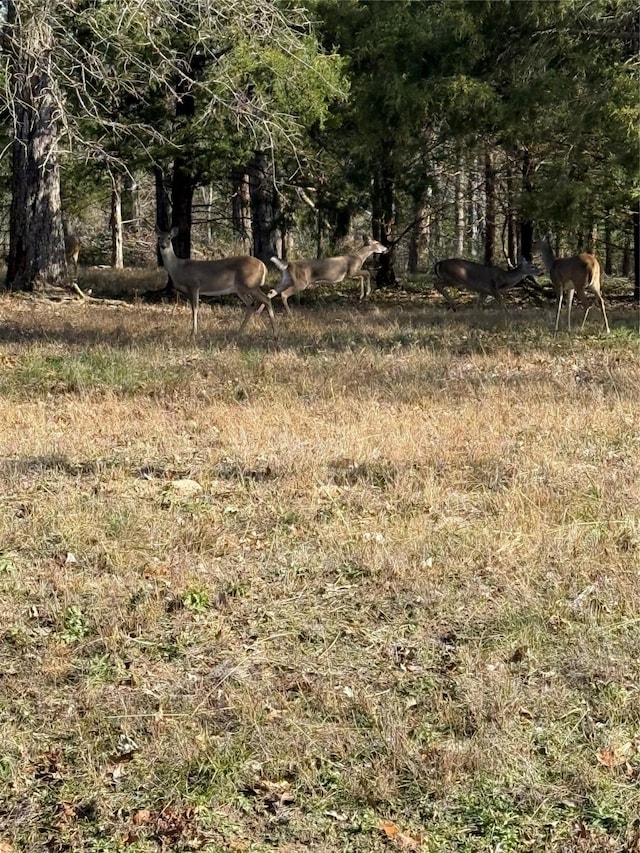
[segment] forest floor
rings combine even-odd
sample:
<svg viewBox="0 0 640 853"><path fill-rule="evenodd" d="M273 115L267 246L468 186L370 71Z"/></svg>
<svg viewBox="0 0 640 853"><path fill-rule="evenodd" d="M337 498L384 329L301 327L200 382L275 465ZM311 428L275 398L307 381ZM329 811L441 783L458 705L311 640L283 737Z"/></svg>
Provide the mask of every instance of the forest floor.
<svg viewBox="0 0 640 853"><path fill-rule="evenodd" d="M234 334L243 316L238 301L202 308L200 339L192 344L188 308L73 301L52 304L16 296L0 296L0 853L148 853L169 850L323 853L354 851L632 853L640 850L640 345L637 306L608 301L611 335L605 336L595 309L583 329L552 335L552 307L446 311L440 297L375 296L361 305L347 286L344 299L303 299L288 321L277 305L280 342L276 347L264 317L253 319L240 339Z"/></svg>

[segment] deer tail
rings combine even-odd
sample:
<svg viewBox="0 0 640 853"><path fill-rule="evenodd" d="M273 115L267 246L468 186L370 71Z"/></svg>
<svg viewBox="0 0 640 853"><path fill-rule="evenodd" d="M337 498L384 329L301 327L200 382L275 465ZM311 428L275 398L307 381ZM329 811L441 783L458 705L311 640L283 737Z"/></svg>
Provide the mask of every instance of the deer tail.
<svg viewBox="0 0 640 853"><path fill-rule="evenodd" d="M281 271L283 272L287 270L289 265L285 262L275 256L270 258L271 262Z"/></svg>

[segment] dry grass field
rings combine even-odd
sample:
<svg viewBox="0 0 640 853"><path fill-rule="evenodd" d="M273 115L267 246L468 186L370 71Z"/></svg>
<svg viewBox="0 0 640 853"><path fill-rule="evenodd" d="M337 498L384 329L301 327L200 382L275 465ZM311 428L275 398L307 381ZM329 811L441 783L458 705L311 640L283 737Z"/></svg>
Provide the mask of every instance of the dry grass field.
<svg viewBox="0 0 640 853"><path fill-rule="evenodd" d="M346 298L293 304L294 322L278 314L281 346L275 347L264 317L253 320L242 339L233 335L243 316L239 301L202 309L200 341L192 345L187 307L50 303L0 296L0 853L150 853L154 851L329 853L352 851L632 853L640 850L640 346L636 308L608 302L612 335L602 336L600 315L590 315L586 329L553 336L551 308L447 312L439 297L412 300L378 296L360 306L351 291Z"/></svg>

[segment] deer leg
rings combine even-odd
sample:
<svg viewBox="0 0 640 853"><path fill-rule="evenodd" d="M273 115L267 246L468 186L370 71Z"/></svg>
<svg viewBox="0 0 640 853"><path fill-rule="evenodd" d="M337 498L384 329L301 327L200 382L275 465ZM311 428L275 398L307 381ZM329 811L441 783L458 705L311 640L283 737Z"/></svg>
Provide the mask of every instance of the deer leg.
<svg viewBox="0 0 640 853"><path fill-rule="evenodd" d="M599 306L602 313L607 335L610 334L610 329L606 312L604 301L602 297L600 292L595 291L595 295L599 302Z"/></svg>
<svg viewBox="0 0 640 853"><path fill-rule="evenodd" d="M281 295L282 302L285 310L288 317L292 317L293 315L291 310L288 304L288 296L291 295L286 293L288 292L283 292Z"/></svg>
<svg viewBox="0 0 640 853"><path fill-rule="evenodd" d="M275 323L275 318L271 301L271 299L260 291L256 290L252 295L254 301L253 302L254 306L256 306L255 311L256 315L260 314L266 306L267 310L273 331L274 339L277 340L277 331Z"/></svg>
<svg viewBox="0 0 640 853"><path fill-rule="evenodd" d="M175 298L172 310L170 317L170 321L172 321L179 302L179 292L177 289L175 292Z"/></svg>
<svg viewBox="0 0 640 853"><path fill-rule="evenodd" d="M245 306L245 312L243 320L238 330L238 335L241 335L254 311L254 305L252 297L248 293L240 292L237 294Z"/></svg>
<svg viewBox="0 0 640 853"><path fill-rule="evenodd" d="M557 334L559 329L559 324L562 305L563 299L563 294L564 292L561 288L558 293L558 298L557 296L558 301L557 306L556 319L554 332Z"/></svg>
<svg viewBox="0 0 640 853"><path fill-rule="evenodd" d="M366 271L361 271L361 274L358 276L360 280L360 300L370 296L371 287L370 280L370 274ZM365 291L365 280L366 282L366 294Z"/></svg>
<svg viewBox="0 0 640 853"><path fill-rule="evenodd" d="M194 290L189 293L189 295L192 313L192 336L194 339L197 337L198 329L199 290Z"/></svg>
<svg viewBox="0 0 640 853"><path fill-rule="evenodd" d="M437 279L434 283L435 288L443 297L448 306L454 311L456 311L456 307L454 302L451 299L446 292L444 285Z"/></svg>
<svg viewBox="0 0 640 853"><path fill-rule="evenodd" d="M571 288L568 292L567 303L567 317L568 315L567 323L567 327L570 332L571 329L571 316L572 306L574 298L575 293L575 289Z"/></svg>
<svg viewBox="0 0 640 853"><path fill-rule="evenodd" d="M507 315L507 310L500 290L496 287L493 294L495 300L500 306L505 315Z"/></svg>
<svg viewBox="0 0 640 853"><path fill-rule="evenodd" d="M293 317L291 310L288 305L288 298L296 292L295 288L292 286L284 290L279 294L281 298L285 311L288 317Z"/></svg>

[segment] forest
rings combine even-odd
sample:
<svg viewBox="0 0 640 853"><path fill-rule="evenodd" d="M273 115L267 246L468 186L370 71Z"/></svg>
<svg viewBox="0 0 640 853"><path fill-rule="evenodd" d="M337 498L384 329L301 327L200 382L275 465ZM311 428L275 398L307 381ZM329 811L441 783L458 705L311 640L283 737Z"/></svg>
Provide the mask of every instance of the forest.
<svg viewBox="0 0 640 853"><path fill-rule="evenodd" d="M375 287L398 288L411 273L430 272L438 258L454 256L503 266L531 256L534 239L552 231L558 255L587 250L599 256L605 274L632 279L638 297L639 233L638 83L639 19L633 0L568 0L405 2L230 0L215 3L47 0L39 4L15 0L6 4L2 48L3 137L1 178L7 290L21 291L67 278L64 233L77 235L82 243L81 262L114 266L156 265L154 227L178 227L177 256L251 254L267 262L272 258L322 257L359 244L365 234L393 250L378 257Z"/></svg>

